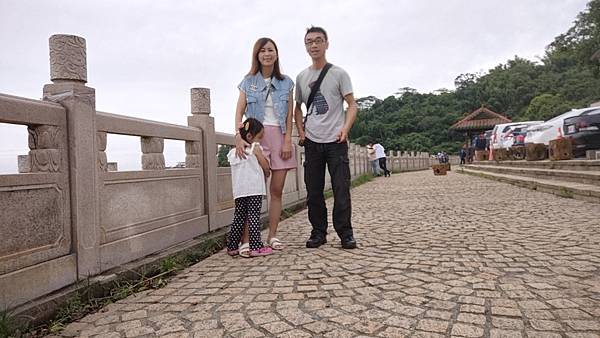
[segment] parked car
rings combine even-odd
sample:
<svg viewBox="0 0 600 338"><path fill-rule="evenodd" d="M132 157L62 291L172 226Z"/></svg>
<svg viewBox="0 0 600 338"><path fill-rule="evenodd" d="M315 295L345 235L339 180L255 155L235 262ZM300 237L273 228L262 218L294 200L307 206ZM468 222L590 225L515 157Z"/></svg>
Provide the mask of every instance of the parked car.
<svg viewBox="0 0 600 338"><path fill-rule="evenodd" d="M586 110L577 116L570 117L565 119L563 127L565 137L568 137L572 139L573 149L573 156L578 157L585 156L586 150L600 150L600 108L594 106L594 108Z"/></svg>
<svg viewBox="0 0 600 338"><path fill-rule="evenodd" d="M564 137L565 134L564 125L565 120L574 117L578 116L585 112L593 110L598 110L597 106L592 108L575 109L555 117L545 122L532 126L527 129L527 134L525 139L525 143L541 143L548 145L550 140L556 139L560 136Z"/></svg>
<svg viewBox="0 0 600 338"><path fill-rule="evenodd" d="M492 131L491 140L491 148L494 149L509 148L514 144L514 139L513 131L518 128L523 128L542 123L544 121L526 121L522 122L516 122L501 124L496 125Z"/></svg>
<svg viewBox="0 0 600 338"><path fill-rule="evenodd" d="M516 128L512 129L512 138L513 142L511 146L523 146L525 143L525 139L527 131L528 126L517 126Z"/></svg>

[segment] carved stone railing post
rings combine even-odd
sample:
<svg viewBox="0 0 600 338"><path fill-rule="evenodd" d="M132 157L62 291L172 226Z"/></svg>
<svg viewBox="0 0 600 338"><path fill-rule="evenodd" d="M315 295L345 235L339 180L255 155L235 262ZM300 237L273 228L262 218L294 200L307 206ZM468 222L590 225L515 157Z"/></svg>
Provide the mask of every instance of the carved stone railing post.
<svg viewBox="0 0 600 338"><path fill-rule="evenodd" d="M60 144L62 140L61 131L58 126L42 125L38 126L28 126L29 140L29 156L31 172L57 172L61 171L61 157Z"/></svg>
<svg viewBox="0 0 600 338"><path fill-rule="evenodd" d="M97 156L98 170L102 172L107 172L108 170L107 156L105 151L107 146L107 132L97 132L96 135Z"/></svg>
<svg viewBox="0 0 600 338"><path fill-rule="evenodd" d="M81 279L100 272L98 211L98 173L97 166L98 160L95 100L95 90L87 86L86 42L83 38L71 35L54 35L49 38L50 52L50 69L52 84L45 85L43 91L44 100L60 103L66 110L67 117L68 143L69 150L68 163L58 164L61 169L68 166L69 174L72 228L74 228L75 240L74 250L77 254L78 275ZM44 149L36 145L33 156L37 158L39 170L41 163L41 157L37 150ZM34 128L34 135L38 135L38 144L40 132L39 128ZM41 140L45 142L45 136Z"/></svg>
<svg viewBox="0 0 600 338"><path fill-rule="evenodd" d="M142 161L142 170L160 170L165 169L165 161L163 152L164 150L164 139L156 137L141 137Z"/></svg>
<svg viewBox="0 0 600 338"><path fill-rule="evenodd" d="M209 230L214 230L219 225L216 218L217 214L217 148L214 123L214 118L210 116L210 90L207 88L191 88L191 110L192 116L188 116L188 125L202 130L202 144L201 155L204 160L202 165L204 181L204 192L205 210L209 218Z"/></svg>

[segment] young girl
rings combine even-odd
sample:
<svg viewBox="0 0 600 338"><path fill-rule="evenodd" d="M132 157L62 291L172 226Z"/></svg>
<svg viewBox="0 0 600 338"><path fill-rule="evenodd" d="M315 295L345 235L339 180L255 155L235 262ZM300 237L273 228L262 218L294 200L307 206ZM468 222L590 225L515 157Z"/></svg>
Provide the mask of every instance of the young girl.
<svg viewBox="0 0 600 338"><path fill-rule="evenodd" d="M263 196L266 196L265 177L269 176L270 171L269 164L264 156L259 142L263 136L264 130L263 124L254 118L248 118L242 125L238 132L242 139L250 145L244 149L245 158L236 157L236 149L233 149L227 154L231 167L233 196L235 200L235 210L227 245L227 251L229 255L239 254L244 257L251 257L268 255L272 253L272 248L263 246L260 231L260 215ZM249 241L238 248L245 222L248 226Z"/></svg>

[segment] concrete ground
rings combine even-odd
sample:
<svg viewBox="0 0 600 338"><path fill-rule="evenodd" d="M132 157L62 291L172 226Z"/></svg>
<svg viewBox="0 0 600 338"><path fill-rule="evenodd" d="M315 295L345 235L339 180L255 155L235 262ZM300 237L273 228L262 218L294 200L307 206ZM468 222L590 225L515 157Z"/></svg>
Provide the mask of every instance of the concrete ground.
<svg viewBox="0 0 600 338"><path fill-rule="evenodd" d="M124 337L144 336L161 337L431 337L456 336L479 337L600 337L600 205L555 196L484 179L453 173L446 176L434 176L429 170L378 178L353 190L353 222L359 249L342 251L338 237L331 231L326 245L318 249L305 249L304 244L310 231L305 210L280 223L280 237L287 245L285 250L267 257L248 259L228 256L221 252L183 271L162 289L148 291L132 296L67 326L63 336Z"/></svg>

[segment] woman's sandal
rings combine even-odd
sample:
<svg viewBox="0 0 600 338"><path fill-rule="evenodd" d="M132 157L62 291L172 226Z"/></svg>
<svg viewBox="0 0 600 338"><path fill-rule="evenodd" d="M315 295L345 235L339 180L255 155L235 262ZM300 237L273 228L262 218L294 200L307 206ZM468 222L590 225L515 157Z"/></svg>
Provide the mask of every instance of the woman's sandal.
<svg viewBox="0 0 600 338"><path fill-rule="evenodd" d="M238 254L242 257L246 258L250 258L250 250L249 243L244 243L239 247L238 251Z"/></svg>
<svg viewBox="0 0 600 338"><path fill-rule="evenodd" d="M274 237L268 241L268 246L272 248L274 250L282 250L284 247L283 243L278 239Z"/></svg>

